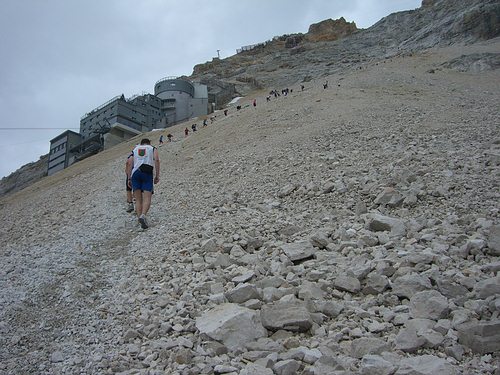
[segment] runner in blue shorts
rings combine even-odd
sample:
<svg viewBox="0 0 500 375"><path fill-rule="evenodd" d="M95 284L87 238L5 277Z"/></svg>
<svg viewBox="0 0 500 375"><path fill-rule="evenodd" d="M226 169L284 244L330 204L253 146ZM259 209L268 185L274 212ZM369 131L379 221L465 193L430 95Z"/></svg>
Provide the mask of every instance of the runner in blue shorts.
<svg viewBox="0 0 500 375"><path fill-rule="evenodd" d="M135 147L133 151L133 163L128 163L127 173L136 203L136 211L140 225L144 229L148 229L148 224L146 216L151 204L151 199L153 191L153 184L159 183L160 169L160 163L158 151L155 147L151 146L149 139L142 139L140 144Z"/></svg>

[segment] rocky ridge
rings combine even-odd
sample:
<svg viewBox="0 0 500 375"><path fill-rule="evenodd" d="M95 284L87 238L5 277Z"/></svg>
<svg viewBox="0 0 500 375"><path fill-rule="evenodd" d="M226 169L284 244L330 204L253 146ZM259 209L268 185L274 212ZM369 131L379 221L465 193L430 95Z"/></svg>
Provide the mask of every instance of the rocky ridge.
<svg viewBox="0 0 500 375"><path fill-rule="evenodd" d="M40 157L38 161L26 164L14 172L0 180L0 196L1 196L18 191L45 177L47 173L48 154Z"/></svg>
<svg viewBox="0 0 500 375"><path fill-rule="evenodd" d="M327 20L316 26L312 24L309 33L284 36L268 43L264 46L223 59L195 66L191 78L202 81L209 80L218 80L235 85L236 92L242 95L246 95L253 90L263 88L277 88L308 81L341 72L347 69L355 69L367 64L373 64L382 59L410 53L437 46L444 46L456 43L473 43L480 40L486 40L500 36L500 3L496 0L473 0L465 2L458 2L454 0L424 1L422 8L394 13L384 18L368 29L360 30L341 19L335 21ZM316 29L325 30L324 37L318 37L322 32L316 33ZM287 44L287 39L294 42Z"/></svg>

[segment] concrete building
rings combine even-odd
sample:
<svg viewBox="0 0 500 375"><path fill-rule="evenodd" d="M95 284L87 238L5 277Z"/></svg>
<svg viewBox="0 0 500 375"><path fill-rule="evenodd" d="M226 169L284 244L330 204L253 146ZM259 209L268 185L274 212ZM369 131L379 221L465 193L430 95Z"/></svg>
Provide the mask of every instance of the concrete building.
<svg viewBox="0 0 500 375"><path fill-rule="evenodd" d="M149 94L136 95L131 98L127 99L122 95L113 98L83 116L80 121L80 139L78 143L65 148L66 152L64 167L51 163L49 157L48 174L51 174L101 150L108 148L144 132L167 127L190 118L208 114L209 110L208 99L208 89L206 85L191 82L186 79L173 77L167 77L157 81L154 87L155 95ZM59 137L63 136L66 132L51 140L51 153L59 144ZM58 149L57 154L58 156L63 149Z"/></svg>
<svg viewBox="0 0 500 375"><path fill-rule="evenodd" d="M180 78L170 77L166 77L156 82L154 89L155 96L162 100L162 112L167 122L165 125L173 124L194 117L208 114L208 90L206 85L192 82Z"/></svg>
<svg viewBox="0 0 500 375"><path fill-rule="evenodd" d="M102 137L103 148L108 148L143 132L149 131L161 124L162 115L160 110L161 100L153 95L149 94L137 95L127 100L123 95L117 96L83 116L80 122L80 133L84 141L97 136Z"/></svg>
<svg viewBox="0 0 500 375"><path fill-rule="evenodd" d="M51 175L67 167L73 163L74 154L70 150L81 143L81 134L68 130L59 135L50 141L51 143L48 161L48 167L47 174Z"/></svg>

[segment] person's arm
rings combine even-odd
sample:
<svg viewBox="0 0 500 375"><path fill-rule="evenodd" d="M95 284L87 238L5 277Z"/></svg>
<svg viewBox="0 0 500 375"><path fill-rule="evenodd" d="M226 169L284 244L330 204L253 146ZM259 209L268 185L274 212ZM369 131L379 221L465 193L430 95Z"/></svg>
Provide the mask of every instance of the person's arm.
<svg viewBox="0 0 500 375"><path fill-rule="evenodd" d="M131 174L133 167L133 162L134 158L132 157L130 157L127 159L125 171L127 175L128 179L128 184L131 185Z"/></svg>
<svg viewBox="0 0 500 375"><path fill-rule="evenodd" d="M156 184L159 182L160 176L160 163L158 151L155 147L154 151L155 173L154 183Z"/></svg>

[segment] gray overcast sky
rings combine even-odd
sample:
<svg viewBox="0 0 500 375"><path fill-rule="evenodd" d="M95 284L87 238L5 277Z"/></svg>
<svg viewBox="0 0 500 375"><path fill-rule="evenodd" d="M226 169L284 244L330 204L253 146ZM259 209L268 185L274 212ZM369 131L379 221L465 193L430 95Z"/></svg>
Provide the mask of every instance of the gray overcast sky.
<svg viewBox="0 0 500 375"><path fill-rule="evenodd" d="M392 12L418 8L422 0L261 0L245 1L223 0L205 1L195 0L2 0L0 16L0 128L16 128L16 130L0 130L0 143L4 156L0 160L0 177L6 176L26 163L38 160L41 155L48 153L50 140L66 129L78 130L81 116L115 96L123 93L127 97L145 92L153 92L154 82L166 76L191 75L194 65L211 60L220 49L221 59L233 55L238 47L264 41L278 35L308 31L309 25L329 18L336 19L342 17L355 22L359 28L366 28ZM21 130L34 127L47 129L33 130Z"/></svg>

